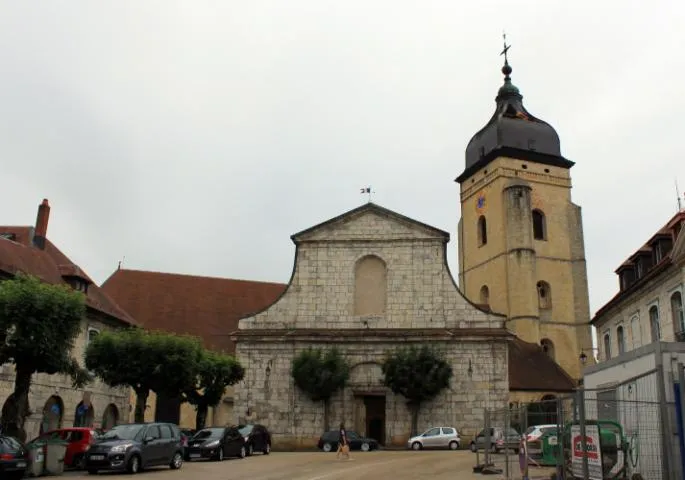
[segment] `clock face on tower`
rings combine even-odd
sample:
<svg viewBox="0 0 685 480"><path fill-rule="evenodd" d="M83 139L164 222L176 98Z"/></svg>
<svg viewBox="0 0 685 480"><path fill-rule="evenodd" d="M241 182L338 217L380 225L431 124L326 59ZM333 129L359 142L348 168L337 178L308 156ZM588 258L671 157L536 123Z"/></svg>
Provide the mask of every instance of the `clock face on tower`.
<svg viewBox="0 0 685 480"><path fill-rule="evenodd" d="M475 205L476 212L479 214L483 214L487 209L487 203L486 196L484 191L480 191L476 196Z"/></svg>

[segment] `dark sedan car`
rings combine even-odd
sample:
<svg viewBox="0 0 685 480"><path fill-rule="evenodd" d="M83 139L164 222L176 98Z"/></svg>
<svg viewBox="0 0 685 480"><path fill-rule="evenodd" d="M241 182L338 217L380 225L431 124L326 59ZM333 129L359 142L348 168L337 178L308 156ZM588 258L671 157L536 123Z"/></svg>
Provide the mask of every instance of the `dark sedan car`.
<svg viewBox="0 0 685 480"><path fill-rule="evenodd" d="M245 439L238 429L234 427L211 427L200 430L189 440L189 444L187 450L189 459L211 459L219 461L223 461L225 457L232 457L245 458L247 454L247 448Z"/></svg>
<svg viewBox="0 0 685 480"><path fill-rule="evenodd" d="M183 461L183 448L180 429L176 425L165 423L150 423L148 424L131 424L117 425L107 432L94 443L86 453L85 466L89 474L96 474L100 471L126 471L135 474L145 467L167 465L173 469L181 468Z"/></svg>
<svg viewBox="0 0 685 480"><path fill-rule="evenodd" d="M0 478L8 480L18 480L24 477L28 464L28 452L24 445L15 438L3 435L0 435Z"/></svg>
<svg viewBox="0 0 685 480"><path fill-rule="evenodd" d="M265 426L256 424L248 424L246 425L239 425L238 428L241 434L245 439L247 446L247 455L249 456L256 452L261 452L267 456L271 450L271 436L268 430Z"/></svg>
<svg viewBox="0 0 685 480"><path fill-rule="evenodd" d="M379 449L379 443L374 439L362 437L353 431L347 431L347 437L349 442L350 450L356 450L367 451ZM337 450L340 437L339 431L336 430L332 431L328 431L321 436L318 443L318 448L325 452L329 452Z"/></svg>

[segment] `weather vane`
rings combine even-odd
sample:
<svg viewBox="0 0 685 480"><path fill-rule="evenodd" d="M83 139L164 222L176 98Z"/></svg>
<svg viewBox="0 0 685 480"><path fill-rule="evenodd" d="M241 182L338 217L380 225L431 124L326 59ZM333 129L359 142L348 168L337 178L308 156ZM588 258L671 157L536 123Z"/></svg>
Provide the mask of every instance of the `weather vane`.
<svg viewBox="0 0 685 480"><path fill-rule="evenodd" d="M360 193L364 194L368 194L368 203L371 203L372 188L370 186L368 187L363 187L360 189Z"/></svg>
<svg viewBox="0 0 685 480"><path fill-rule="evenodd" d="M511 45L507 45L506 38L506 34L504 31L503 36L504 46L502 51L499 55L504 55L505 61L505 65L508 65L508 52L511 47Z"/></svg>

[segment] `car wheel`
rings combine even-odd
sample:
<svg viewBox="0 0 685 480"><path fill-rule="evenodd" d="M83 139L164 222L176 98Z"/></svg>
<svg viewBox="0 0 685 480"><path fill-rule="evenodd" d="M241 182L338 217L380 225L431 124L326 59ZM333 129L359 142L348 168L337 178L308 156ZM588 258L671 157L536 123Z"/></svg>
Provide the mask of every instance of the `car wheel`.
<svg viewBox="0 0 685 480"><path fill-rule="evenodd" d="M271 448L271 447L270 443L266 443L264 450L263 449L263 454L266 455L270 454Z"/></svg>
<svg viewBox="0 0 685 480"><path fill-rule="evenodd" d="M417 451L422 449L422 446L420 442L417 441L411 444L413 445L411 446L413 450Z"/></svg>
<svg viewBox="0 0 685 480"><path fill-rule="evenodd" d="M332 444L328 443L325 443L322 448L324 452L330 452L334 449L333 448Z"/></svg>
<svg viewBox="0 0 685 480"><path fill-rule="evenodd" d="M470 450L475 453L476 451L477 453L477 447L475 443L473 442L471 442L470 446Z"/></svg>
<svg viewBox="0 0 685 480"><path fill-rule="evenodd" d="M176 470L181 468L183 463L183 456L180 452L176 452L172 458L170 465L170 468Z"/></svg>
<svg viewBox="0 0 685 480"><path fill-rule="evenodd" d="M129 460L127 467L127 471L131 474L135 474L139 473L140 469L140 457L137 455L133 455Z"/></svg>
<svg viewBox="0 0 685 480"><path fill-rule="evenodd" d="M449 449L452 450L457 450L459 447L459 445L457 441L451 441L449 444Z"/></svg>
<svg viewBox="0 0 685 480"><path fill-rule="evenodd" d="M366 452L368 452L370 449L370 444L366 442L365 442L361 444L361 451Z"/></svg>
<svg viewBox="0 0 685 480"><path fill-rule="evenodd" d="M85 468L85 455L82 455L77 458L74 461L72 467L78 470L84 470Z"/></svg>
<svg viewBox="0 0 685 480"><path fill-rule="evenodd" d="M247 453L246 450L245 446L242 446L239 453L239 458L245 458Z"/></svg>
<svg viewBox="0 0 685 480"><path fill-rule="evenodd" d="M248 447L247 452L247 456L252 456L253 454L253 446L251 443Z"/></svg>
<svg viewBox="0 0 685 480"><path fill-rule="evenodd" d="M223 447L221 448L219 448L217 453L216 460L220 462L222 462L224 459L224 452Z"/></svg>

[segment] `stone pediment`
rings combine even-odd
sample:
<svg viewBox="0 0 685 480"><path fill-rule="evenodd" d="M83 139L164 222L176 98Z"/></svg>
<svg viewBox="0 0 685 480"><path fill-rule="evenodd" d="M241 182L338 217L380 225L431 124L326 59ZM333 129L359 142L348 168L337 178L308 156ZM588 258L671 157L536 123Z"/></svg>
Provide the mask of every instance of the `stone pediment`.
<svg viewBox="0 0 685 480"><path fill-rule="evenodd" d="M412 240L440 240L444 242L449 242L449 233L417 221L372 203L369 203L327 221L295 234L291 238L297 244L301 242L332 241L353 241L357 240L370 241Z"/></svg>

